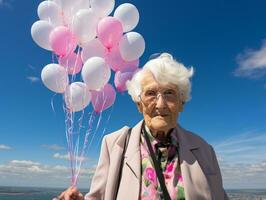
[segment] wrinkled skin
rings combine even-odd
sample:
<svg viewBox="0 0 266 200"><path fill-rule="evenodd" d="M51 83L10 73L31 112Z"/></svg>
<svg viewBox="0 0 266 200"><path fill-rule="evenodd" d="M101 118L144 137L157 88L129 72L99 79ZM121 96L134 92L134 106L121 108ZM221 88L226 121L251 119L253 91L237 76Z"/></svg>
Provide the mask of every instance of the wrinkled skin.
<svg viewBox="0 0 266 200"><path fill-rule="evenodd" d="M146 124L151 131L154 137L158 137L160 138L166 136L169 130L176 127L177 123L178 113L183 111L183 106L182 102L179 97L176 101L172 102L168 102L160 95L157 100L155 104L150 104L148 105L141 101L137 102L138 111L142 113ZM163 91L167 89L171 89L175 90L178 95L178 89L176 85L171 83L161 84L157 82L152 73L147 72L144 76L141 82L142 92L144 93L149 90L158 91Z"/></svg>

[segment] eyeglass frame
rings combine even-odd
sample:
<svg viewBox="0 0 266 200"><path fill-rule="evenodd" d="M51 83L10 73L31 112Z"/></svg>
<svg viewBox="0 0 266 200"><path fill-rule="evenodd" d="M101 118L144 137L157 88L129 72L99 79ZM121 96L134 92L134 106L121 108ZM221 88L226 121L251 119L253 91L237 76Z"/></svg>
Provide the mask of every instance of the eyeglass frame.
<svg viewBox="0 0 266 200"><path fill-rule="evenodd" d="M161 92L159 91L156 91L156 95L155 97L154 95L155 99L149 102L144 103L146 102L142 100L144 99L140 96L144 93L146 92L144 91L142 91L138 96L139 100L145 105L147 104L145 103L150 104L155 104L158 100L160 95L166 103L171 102L164 96L166 95ZM179 97L183 94L181 93L180 93L171 88L167 89L164 92L170 89L171 90L175 91L176 95L176 97L177 101L179 101L177 100L181 98ZM182 101L182 105L183 104L186 102Z"/></svg>

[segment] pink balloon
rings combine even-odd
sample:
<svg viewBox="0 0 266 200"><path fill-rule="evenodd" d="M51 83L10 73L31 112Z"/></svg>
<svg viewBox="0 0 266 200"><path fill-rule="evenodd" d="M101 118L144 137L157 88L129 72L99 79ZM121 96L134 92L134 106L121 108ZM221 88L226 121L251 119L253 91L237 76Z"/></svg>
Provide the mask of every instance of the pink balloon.
<svg viewBox="0 0 266 200"><path fill-rule="evenodd" d="M107 50L105 54L105 60L108 65L109 65L112 70L116 72L117 71L121 70L124 66L125 65L125 61L122 59L118 46L116 46L111 49L112 50Z"/></svg>
<svg viewBox="0 0 266 200"><path fill-rule="evenodd" d="M118 72L116 71L127 72L133 72L137 69L139 64L139 60L131 61L125 61L122 57L120 53L119 47L118 46L114 46L112 49L108 50L106 50L105 55L104 55L106 63L108 64L113 71Z"/></svg>
<svg viewBox="0 0 266 200"><path fill-rule="evenodd" d="M105 17L99 21L97 28L97 35L99 39L106 48L110 49L117 45L122 37L123 33L123 28L121 22L117 19L113 17L107 16L109 17Z"/></svg>
<svg viewBox="0 0 266 200"><path fill-rule="evenodd" d="M60 65L65 67L67 69L68 73L69 74L73 75L79 73L81 71L83 62L82 64L81 54L79 53L77 54L73 52L65 56L61 57L60 56L58 61Z"/></svg>
<svg viewBox="0 0 266 200"><path fill-rule="evenodd" d="M107 84L99 91L92 90L91 93L91 101L95 112L99 113L113 105L115 101L116 97L116 92L112 85L111 84Z"/></svg>
<svg viewBox="0 0 266 200"><path fill-rule="evenodd" d="M75 37L71 31L67 27L63 26L58 26L60 27L56 27L51 33L49 37L49 40L51 47L55 54L59 55L60 56L64 56L74 51L77 45L77 41Z"/></svg>
<svg viewBox="0 0 266 200"><path fill-rule="evenodd" d="M135 72L121 72L119 71L115 73L115 75L114 82L116 87L119 92L122 92L127 90L126 85L126 81L131 79L134 73Z"/></svg>
<svg viewBox="0 0 266 200"><path fill-rule="evenodd" d="M122 72L134 72L138 69L139 63L139 59L132 61L125 61L124 66L119 70Z"/></svg>

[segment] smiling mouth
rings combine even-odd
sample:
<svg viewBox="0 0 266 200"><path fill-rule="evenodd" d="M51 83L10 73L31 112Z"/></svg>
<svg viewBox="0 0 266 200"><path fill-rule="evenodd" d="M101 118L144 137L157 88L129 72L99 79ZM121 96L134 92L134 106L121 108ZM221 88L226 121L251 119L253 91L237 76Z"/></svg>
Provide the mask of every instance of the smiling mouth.
<svg viewBox="0 0 266 200"><path fill-rule="evenodd" d="M167 117L169 115L165 114L156 114L155 117Z"/></svg>

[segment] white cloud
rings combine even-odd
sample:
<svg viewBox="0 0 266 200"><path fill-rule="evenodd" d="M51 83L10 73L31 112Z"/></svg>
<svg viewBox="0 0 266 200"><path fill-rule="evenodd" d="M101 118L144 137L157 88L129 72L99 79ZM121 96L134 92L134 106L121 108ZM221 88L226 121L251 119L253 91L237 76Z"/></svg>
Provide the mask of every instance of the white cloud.
<svg viewBox="0 0 266 200"><path fill-rule="evenodd" d="M63 165L47 165L29 160L12 160L7 163L0 164L0 185L5 185L28 186L36 186L41 187L39 186L52 187L68 187L70 183L71 172L70 168ZM93 175L95 171L95 165L85 168L85 167L81 169L79 179L79 185L82 187L87 188Z"/></svg>
<svg viewBox="0 0 266 200"><path fill-rule="evenodd" d="M54 144L50 145L44 144L40 146L48 149L51 150L55 150L56 151L66 149L64 147Z"/></svg>
<svg viewBox="0 0 266 200"><path fill-rule="evenodd" d="M33 175L35 174L33 173L48 172L49 172L49 170L41 169L41 167L40 163L31 161L29 160L11 160L8 164L4 165L0 165L0 174L5 174L7 173L19 175L25 175L30 173Z"/></svg>
<svg viewBox="0 0 266 200"><path fill-rule="evenodd" d="M70 155L68 154L64 154L56 153L52 156L55 158L67 160L70 160ZM88 158L86 157L82 157L76 156L78 157L73 158L73 160L81 161L82 160L88 160Z"/></svg>
<svg viewBox="0 0 266 200"><path fill-rule="evenodd" d="M67 160L69 160L69 155L68 154L64 154L56 153L52 156L55 158Z"/></svg>
<svg viewBox="0 0 266 200"><path fill-rule="evenodd" d="M12 160L10 163L14 166L26 166L24 167L29 166L40 165L40 163L35 162L28 160Z"/></svg>
<svg viewBox="0 0 266 200"><path fill-rule="evenodd" d="M27 76L29 77L25 77L32 83L35 83L40 81L40 78L39 77L31 76Z"/></svg>
<svg viewBox="0 0 266 200"><path fill-rule="evenodd" d="M266 187L266 144L266 131L259 132L255 130L251 131L234 136L227 139L222 142L216 144L212 146L214 146L223 176L224 184L226 188L251 188Z"/></svg>
<svg viewBox="0 0 266 200"><path fill-rule="evenodd" d="M0 150L10 150L12 148L10 146L2 144L0 144Z"/></svg>
<svg viewBox="0 0 266 200"><path fill-rule="evenodd" d="M48 170L43 169L39 166L32 166L27 169L31 172L38 173L46 173L50 171Z"/></svg>
<svg viewBox="0 0 266 200"><path fill-rule="evenodd" d="M234 73L236 77L237 76L252 78L257 78L262 77L266 75L266 41L264 41L260 49L256 50L251 49L247 50L243 53L242 53L237 56L238 68L237 68Z"/></svg>

